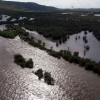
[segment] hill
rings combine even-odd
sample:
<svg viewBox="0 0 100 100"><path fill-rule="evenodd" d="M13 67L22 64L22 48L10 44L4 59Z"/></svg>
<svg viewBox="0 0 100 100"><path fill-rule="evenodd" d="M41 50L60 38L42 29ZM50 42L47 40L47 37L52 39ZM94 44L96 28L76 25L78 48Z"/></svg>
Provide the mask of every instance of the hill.
<svg viewBox="0 0 100 100"><path fill-rule="evenodd" d="M49 6L41 5L36 3L28 2L10 2L15 5L20 6L28 10L33 10L46 11L57 10L57 8Z"/></svg>
<svg viewBox="0 0 100 100"><path fill-rule="evenodd" d="M38 11L50 11L57 10L57 8L49 6L41 5L36 3L30 2L21 2L7 1L2 1L0 0L0 8L8 9L19 10L25 10Z"/></svg>
<svg viewBox="0 0 100 100"><path fill-rule="evenodd" d="M0 9L9 9L16 10L20 10L24 7L19 6L7 1L2 1L0 0Z"/></svg>

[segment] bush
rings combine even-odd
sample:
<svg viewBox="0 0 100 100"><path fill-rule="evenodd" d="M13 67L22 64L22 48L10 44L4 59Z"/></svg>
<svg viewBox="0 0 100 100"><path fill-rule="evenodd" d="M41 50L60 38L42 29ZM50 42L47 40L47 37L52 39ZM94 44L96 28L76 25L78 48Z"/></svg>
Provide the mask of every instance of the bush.
<svg viewBox="0 0 100 100"><path fill-rule="evenodd" d="M43 79L43 70L42 69L38 69L35 73L35 75L37 75L39 79L40 81L42 77Z"/></svg>
<svg viewBox="0 0 100 100"><path fill-rule="evenodd" d="M0 36L7 38L14 38L16 35L14 32L6 31L0 31Z"/></svg>
<svg viewBox="0 0 100 100"><path fill-rule="evenodd" d="M33 62L31 58L27 61L26 62L26 67L29 68L33 68Z"/></svg>
<svg viewBox="0 0 100 100"><path fill-rule="evenodd" d="M74 52L73 56L77 56L78 58L79 52Z"/></svg>
<svg viewBox="0 0 100 100"><path fill-rule="evenodd" d="M52 51L49 52L49 56L50 55L59 59L61 58L60 53L58 52L50 50Z"/></svg>
<svg viewBox="0 0 100 100"><path fill-rule="evenodd" d="M81 66L85 66L86 64L86 62L84 58L80 58L79 66L80 65Z"/></svg>
<svg viewBox="0 0 100 100"><path fill-rule="evenodd" d="M25 59L21 56L23 55L17 54L15 55L14 56L14 62L21 66L23 68L27 67L28 68L33 68L33 63L32 59L27 60L29 61L25 61Z"/></svg>
<svg viewBox="0 0 100 100"><path fill-rule="evenodd" d="M21 66L23 68L25 68L25 60L20 54L16 54L15 56L14 54L14 60L15 58L14 62Z"/></svg>
<svg viewBox="0 0 100 100"><path fill-rule="evenodd" d="M49 85L54 85L54 80L51 76L51 73L45 72L44 75L44 81Z"/></svg>
<svg viewBox="0 0 100 100"><path fill-rule="evenodd" d="M94 64L95 63L89 62L91 63L87 63L85 69L88 70L93 70Z"/></svg>

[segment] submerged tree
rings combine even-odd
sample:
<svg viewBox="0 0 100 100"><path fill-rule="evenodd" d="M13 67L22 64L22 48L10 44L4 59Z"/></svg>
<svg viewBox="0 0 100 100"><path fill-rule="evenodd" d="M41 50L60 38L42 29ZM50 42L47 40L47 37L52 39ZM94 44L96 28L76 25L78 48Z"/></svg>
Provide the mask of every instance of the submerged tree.
<svg viewBox="0 0 100 100"><path fill-rule="evenodd" d="M40 81L42 77L43 79L43 70L41 69L38 69L35 73L38 77Z"/></svg>
<svg viewBox="0 0 100 100"><path fill-rule="evenodd" d="M49 85L54 85L54 80L51 76L51 73L45 72L44 75L44 81Z"/></svg>
<svg viewBox="0 0 100 100"><path fill-rule="evenodd" d="M33 62L31 58L30 59L26 61L26 67L31 68L33 68Z"/></svg>

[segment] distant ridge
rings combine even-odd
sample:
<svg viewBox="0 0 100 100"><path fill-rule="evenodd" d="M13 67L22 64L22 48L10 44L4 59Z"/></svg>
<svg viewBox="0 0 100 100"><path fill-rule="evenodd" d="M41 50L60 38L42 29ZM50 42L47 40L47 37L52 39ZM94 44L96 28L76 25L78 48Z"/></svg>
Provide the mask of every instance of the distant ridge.
<svg viewBox="0 0 100 100"><path fill-rule="evenodd" d="M0 0L0 8L10 9L15 10L15 9L18 10L20 9L21 11L22 7L21 6L17 6L17 5L10 3L12 2L4 1Z"/></svg>
<svg viewBox="0 0 100 100"><path fill-rule="evenodd" d="M46 11L53 10L57 10L57 8L49 6L41 5L36 3L30 2L11 2L14 4L22 7L29 10L35 10Z"/></svg>
<svg viewBox="0 0 100 100"><path fill-rule="evenodd" d="M14 9L26 10L39 11L50 11L57 10L57 8L49 6L41 5L36 3L30 2L21 2L7 1L2 1L0 0L0 8Z"/></svg>

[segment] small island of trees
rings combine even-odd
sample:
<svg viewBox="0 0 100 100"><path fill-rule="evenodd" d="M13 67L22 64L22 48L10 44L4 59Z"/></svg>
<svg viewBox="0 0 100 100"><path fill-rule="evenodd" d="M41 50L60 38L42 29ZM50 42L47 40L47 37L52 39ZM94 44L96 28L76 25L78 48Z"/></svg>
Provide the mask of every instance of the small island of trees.
<svg viewBox="0 0 100 100"><path fill-rule="evenodd" d="M14 55L14 62L18 65L23 68L33 68L34 66L34 64L31 58L30 59L26 61L24 57L23 59L23 56L19 54L15 54L17 55ZM42 69L38 69L35 73L35 75L37 75L39 80L42 80L40 79L44 78L44 81L49 85L54 85L54 80L52 76L51 78L51 73L47 72L43 73L43 70Z"/></svg>
<svg viewBox="0 0 100 100"><path fill-rule="evenodd" d="M31 58L30 59L26 61L24 57L23 59L23 56L19 54L15 54L17 55L14 55L14 62L19 65L23 68L33 68L34 67L33 63L34 64Z"/></svg>
<svg viewBox="0 0 100 100"><path fill-rule="evenodd" d="M40 81L43 77L44 79L44 81L49 85L54 85L54 80L52 76L51 78L51 73L47 72L44 72L44 74L42 69L38 69L35 73L38 77Z"/></svg>

